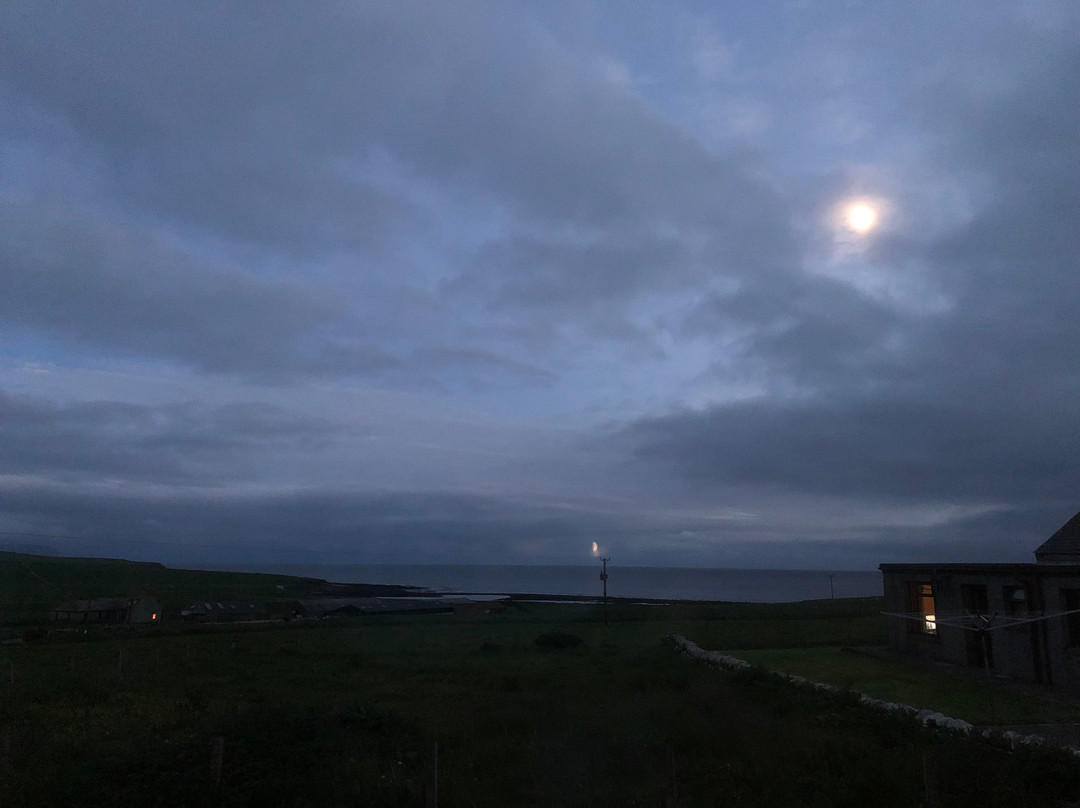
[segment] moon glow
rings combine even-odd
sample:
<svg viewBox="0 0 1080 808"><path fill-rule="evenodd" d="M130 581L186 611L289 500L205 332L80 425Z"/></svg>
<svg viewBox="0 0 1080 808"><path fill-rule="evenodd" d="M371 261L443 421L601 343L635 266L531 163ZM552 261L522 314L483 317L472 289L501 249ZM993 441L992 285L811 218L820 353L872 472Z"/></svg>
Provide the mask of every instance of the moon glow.
<svg viewBox="0 0 1080 808"><path fill-rule="evenodd" d="M857 202L848 207L845 214L845 219L849 228L859 234L864 234L870 231L877 224L878 214L875 208L864 202Z"/></svg>

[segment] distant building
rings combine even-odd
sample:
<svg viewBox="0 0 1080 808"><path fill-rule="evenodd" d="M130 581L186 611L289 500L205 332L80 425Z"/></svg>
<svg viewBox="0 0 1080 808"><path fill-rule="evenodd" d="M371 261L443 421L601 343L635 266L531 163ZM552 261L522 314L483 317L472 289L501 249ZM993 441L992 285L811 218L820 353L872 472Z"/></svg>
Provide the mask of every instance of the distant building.
<svg viewBox="0 0 1080 808"><path fill-rule="evenodd" d="M330 617L352 617L364 615L395 614L450 613L466 599L432 598L364 597L362 598L333 598L307 599L296 601L293 606L293 614L297 617L317 618Z"/></svg>
<svg viewBox="0 0 1080 808"><path fill-rule="evenodd" d="M1045 684L1080 691L1080 513L1075 515L1035 551L1036 563L1000 564L882 564L889 645L912 656L984 669L995 676Z"/></svg>
<svg viewBox="0 0 1080 808"><path fill-rule="evenodd" d="M193 621L228 621L265 619L269 616L266 607L262 604L250 601L205 601L196 603L180 611L183 619Z"/></svg>
<svg viewBox="0 0 1080 808"><path fill-rule="evenodd" d="M132 623L149 623L158 622L162 619L163 611L161 604L154 598L105 598L101 599L65 601L57 605L52 613L52 619L57 622L72 623L105 623L109 624Z"/></svg>

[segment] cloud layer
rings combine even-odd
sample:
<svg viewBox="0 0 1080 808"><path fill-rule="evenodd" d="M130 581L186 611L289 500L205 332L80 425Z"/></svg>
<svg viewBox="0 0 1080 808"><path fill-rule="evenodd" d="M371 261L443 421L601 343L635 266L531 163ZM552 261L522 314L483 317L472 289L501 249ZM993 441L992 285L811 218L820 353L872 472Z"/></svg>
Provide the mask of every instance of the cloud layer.
<svg viewBox="0 0 1080 808"><path fill-rule="evenodd" d="M226 3L207 9L68 2L0 9L0 427L0 530L130 542L133 548L188 547L193 555L314 551L345 560L583 561L595 535L636 564L855 566L951 551L968 559L1020 559L1080 506L1080 297L1076 131L1079 13L1071 2L1041 2L930 10L827 3L710 12L675 5L629 15L607 3L542 10L513 3L310 3L302 10ZM881 225L864 236L844 228L842 208L856 198L877 206Z"/></svg>

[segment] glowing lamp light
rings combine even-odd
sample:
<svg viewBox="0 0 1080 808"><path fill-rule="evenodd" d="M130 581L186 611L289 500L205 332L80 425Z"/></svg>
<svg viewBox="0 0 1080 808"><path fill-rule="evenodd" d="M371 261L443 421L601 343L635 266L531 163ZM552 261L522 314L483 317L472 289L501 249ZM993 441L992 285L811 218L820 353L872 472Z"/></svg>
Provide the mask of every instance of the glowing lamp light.
<svg viewBox="0 0 1080 808"><path fill-rule="evenodd" d="M153 620L151 621L157 620L158 616L157 613L152 613L151 619Z"/></svg>

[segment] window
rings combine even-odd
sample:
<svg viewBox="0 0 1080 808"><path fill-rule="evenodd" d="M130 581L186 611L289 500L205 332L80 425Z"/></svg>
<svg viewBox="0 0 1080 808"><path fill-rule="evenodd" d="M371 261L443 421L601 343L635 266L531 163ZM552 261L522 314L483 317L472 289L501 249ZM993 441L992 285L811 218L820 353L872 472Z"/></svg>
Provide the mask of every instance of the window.
<svg viewBox="0 0 1080 808"><path fill-rule="evenodd" d="M1017 615L1025 614L1028 610L1028 602L1027 593L1024 587L1020 586L1005 586L1003 589L1003 597L1006 614Z"/></svg>
<svg viewBox="0 0 1080 808"><path fill-rule="evenodd" d="M911 622L913 633L937 636L936 608L932 585L928 583L912 582L909 585L909 594L911 602L911 610L920 618Z"/></svg>
<svg viewBox="0 0 1080 808"><path fill-rule="evenodd" d="M988 598L988 587L985 585L973 584L961 584L961 599L964 610L977 615L985 615L989 613Z"/></svg>
<svg viewBox="0 0 1080 808"><path fill-rule="evenodd" d="M1065 615L1066 637L1066 647L1071 648L1080 648L1080 613L1074 613ZM1068 612L1080 609L1080 589L1062 589L1064 611Z"/></svg>

